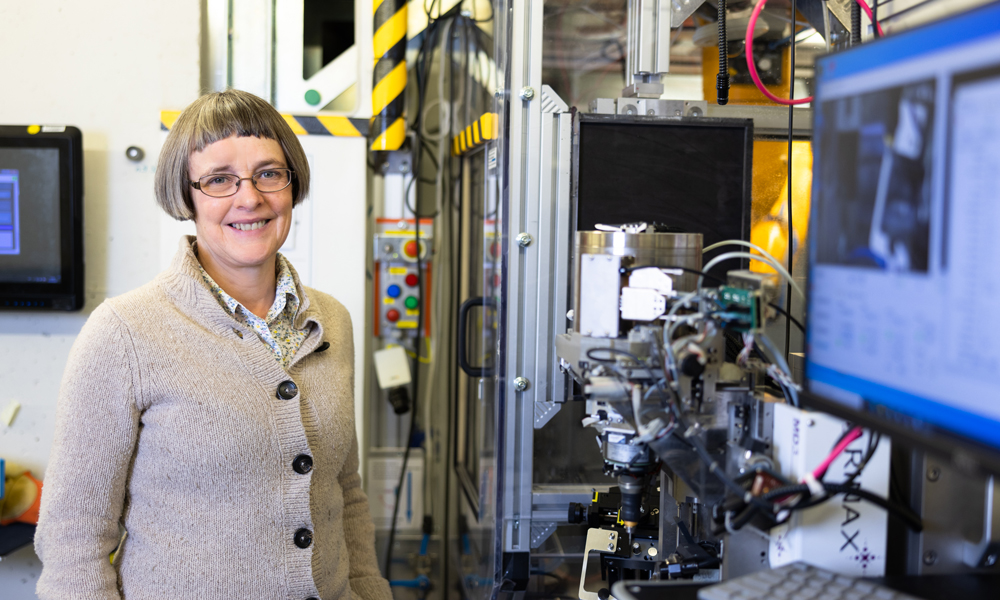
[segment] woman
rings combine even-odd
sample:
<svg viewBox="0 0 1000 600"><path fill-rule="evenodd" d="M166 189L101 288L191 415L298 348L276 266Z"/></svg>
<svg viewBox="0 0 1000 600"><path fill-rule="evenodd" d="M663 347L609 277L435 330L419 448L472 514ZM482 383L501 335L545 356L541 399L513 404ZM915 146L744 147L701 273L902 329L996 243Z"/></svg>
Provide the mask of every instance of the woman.
<svg viewBox="0 0 1000 600"><path fill-rule="evenodd" d="M36 590L41 599L271 599L391 598L389 587L378 571L374 548L374 530L360 482L353 402L353 354L351 322L346 309L330 296L302 286L290 264L278 252L289 231L293 208L309 191L309 164L295 135L271 105L248 93L231 90L200 97L181 114L165 142L156 172L156 200L173 218L194 220L198 236L183 239L170 268L144 287L105 302L90 316L72 350L62 384L36 543L44 567Z"/></svg>

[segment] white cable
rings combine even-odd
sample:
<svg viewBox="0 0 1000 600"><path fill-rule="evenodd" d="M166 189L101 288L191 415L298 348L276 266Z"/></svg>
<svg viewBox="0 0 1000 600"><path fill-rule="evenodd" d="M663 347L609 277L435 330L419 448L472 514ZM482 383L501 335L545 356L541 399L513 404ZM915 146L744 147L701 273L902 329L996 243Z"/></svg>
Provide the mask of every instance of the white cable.
<svg viewBox="0 0 1000 600"><path fill-rule="evenodd" d="M794 280L789 272L778 262L768 258L746 252L728 252L720 255L711 260L703 267L703 271L707 272L714 266L720 262L735 258L746 258L762 262L775 268L785 279L790 284L792 288L801 298L805 299L805 295L801 288ZM698 288L701 289L704 277L700 276L698 282Z"/></svg>
<svg viewBox="0 0 1000 600"><path fill-rule="evenodd" d="M775 262L779 262L776 258L761 247L755 244L741 240L732 239L734 240L727 240L713 244L703 249L703 254L720 247L731 245L735 245L747 247L755 250L765 257Z"/></svg>

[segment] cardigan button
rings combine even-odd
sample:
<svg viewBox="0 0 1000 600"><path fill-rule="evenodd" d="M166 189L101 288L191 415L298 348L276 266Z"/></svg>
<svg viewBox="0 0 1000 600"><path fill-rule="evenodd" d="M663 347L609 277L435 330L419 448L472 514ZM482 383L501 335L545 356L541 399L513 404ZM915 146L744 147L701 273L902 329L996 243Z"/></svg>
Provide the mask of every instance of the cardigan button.
<svg viewBox="0 0 1000 600"><path fill-rule="evenodd" d="M313 540L312 533L310 530L304 528L296 531L294 535L294 542L296 546L302 549L308 548L311 544Z"/></svg>
<svg viewBox="0 0 1000 600"><path fill-rule="evenodd" d="M330 343L326 341L323 341L317 348L314 352L316 353L320 353L325 351L330 347Z"/></svg>
<svg viewBox="0 0 1000 600"><path fill-rule="evenodd" d="M308 454L301 454L294 459L292 465L293 469L296 473L304 475L310 472L313 467L313 459Z"/></svg>
<svg viewBox="0 0 1000 600"><path fill-rule="evenodd" d="M293 398L298 394L298 390L297 385L291 380L279 383L277 390L277 397L281 399L289 400Z"/></svg>

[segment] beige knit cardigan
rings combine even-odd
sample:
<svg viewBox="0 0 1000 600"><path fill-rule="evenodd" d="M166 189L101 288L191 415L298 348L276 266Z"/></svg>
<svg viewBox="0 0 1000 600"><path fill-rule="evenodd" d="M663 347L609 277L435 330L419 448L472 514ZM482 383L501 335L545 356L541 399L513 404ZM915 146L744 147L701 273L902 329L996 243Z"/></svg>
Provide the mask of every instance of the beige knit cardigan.
<svg viewBox="0 0 1000 600"><path fill-rule="evenodd" d="M295 283L305 294L294 326L310 330L286 372L254 332L228 315L203 283L189 238L184 238L170 268L146 286L102 303L88 320L71 351L58 402L55 437L46 476L35 545L44 566L36 589L41 600L248 599L391 599L388 583L380 576L374 549L374 529L360 480L353 400L353 352L351 321L346 309L330 296ZM292 380L299 391L291 400L278 397L278 386ZM314 468L302 475L292 467L300 455L311 456ZM113 565L108 561L119 540L119 522L129 533ZM293 539L299 530L311 532L312 544L302 549Z"/></svg>

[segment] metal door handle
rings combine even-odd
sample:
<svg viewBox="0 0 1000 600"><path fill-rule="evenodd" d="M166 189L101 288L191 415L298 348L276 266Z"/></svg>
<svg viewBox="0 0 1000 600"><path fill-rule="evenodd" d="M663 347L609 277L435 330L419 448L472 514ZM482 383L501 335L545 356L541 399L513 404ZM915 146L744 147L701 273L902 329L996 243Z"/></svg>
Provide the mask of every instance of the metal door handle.
<svg viewBox="0 0 1000 600"><path fill-rule="evenodd" d="M467 354L467 322L469 313L474 307L481 306L485 309L489 307L494 309L496 305L495 299L488 297L474 297L468 299L461 304L458 317L458 338L457 351L459 366L468 376L486 378L494 376L494 370L490 368L472 366L469 361Z"/></svg>

